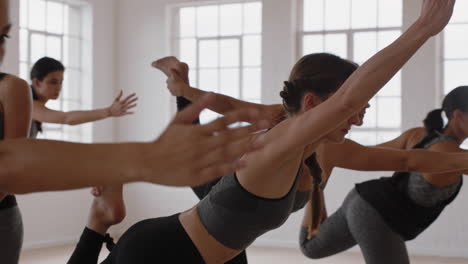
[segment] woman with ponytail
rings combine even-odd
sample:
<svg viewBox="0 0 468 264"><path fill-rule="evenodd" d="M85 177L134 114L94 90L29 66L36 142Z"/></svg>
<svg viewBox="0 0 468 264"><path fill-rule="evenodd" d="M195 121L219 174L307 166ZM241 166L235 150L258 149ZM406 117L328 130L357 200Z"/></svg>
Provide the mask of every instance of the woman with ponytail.
<svg viewBox="0 0 468 264"><path fill-rule="evenodd" d="M448 140L453 145L452 137L441 136L444 133L453 134L449 131L461 131L464 125L468 126L468 122L460 122L460 118L452 118L461 114L456 110L468 112L468 87L459 87L446 96L442 109L435 110L429 113L424 121L425 127L411 129L393 141L373 147L366 147L346 138L343 144L322 144L313 155L304 161L303 172L295 200L302 200L305 195L311 198L306 208L300 242L304 254L311 258L321 258L339 253L357 244L362 247L367 263L385 263L386 259L390 263L405 263L408 259L403 239L394 239L401 236L389 230L375 213L370 218L362 218L360 213L373 210L361 205L366 203L357 196L354 190L345 201L343 207L331 216L327 217L323 193L332 171L336 167L365 171L413 171L426 172L424 176L443 171L454 172L446 174L436 174L443 178L450 174L458 176L468 170L456 170L455 167L463 167L468 160L468 154L456 148L439 149L432 151L437 146ZM312 90L316 95L323 96L329 92L331 87L326 85L327 76L334 76L334 81L347 79L357 66L330 54L311 54L303 57L296 65L281 94L284 105L264 105L245 102L220 94L216 94L217 102L209 109L222 113L236 109L253 107L268 114L271 124L276 124L285 118L286 114L296 111L299 106L294 104L293 98L301 95L301 87L318 87L311 84L314 76L321 76L320 88ZM165 72L181 74L181 79L188 79L188 69L186 64L180 62L173 56L156 61L155 66ZM207 92L191 87L168 86L172 95L177 96L178 106L187 99L195 100ZM193 189L199 198L205 197L219 180ZM368 105L359 112L355 125L361 125ZM443 123L442 112L445 112L451 122L445 127ZM369 230L385 230L389 232L376 232L372 235L361 236ZM238 257L234 263L248 263L243 254L242 260ZM356 224L350 226L357 235L352 235L348 227L351 222ZM369 223L379 224L381 229L373 228ZM388 244L376 243L376 239L389 242ZM428 148L432 144L431 151L412 148ZM384 248L389 253L383 254L379 248ZM450 186L457 189L458 185ZM463 140L463 135L458 141Z"/></svg>
<svg viewBox="0 0 468 264"><path fill-rule="evenodd" d="M455 130L459 132L465 123L450 118L451 122L444 128L442 115L442 109L432 111L424 121L425 127L412 129L393 141L374 147L366 147L347 139L341 144L322 144L313 155L304 161L303 172L296 197L298 201L307 194L311 199L307 206L300 241L304 254L311 258L321 258L336 254L358 244L362 247L367 263L405 263L409 261L402 235L390 229L374 209L353 190L339 210L327 219L323 190L334 168L338 167L366 171L412 171L427 172L425 175L446 170L453 172L448 174L438 174L440 178L453 173L458 179L462 170L456 171L454 166L465 166L468 156L464 151L458 154L452 153L455 149L442 149L438 152L411 148L434 148L447 140L453 144L452 138L440 135ZM333 76L335 81L347 79L357 66L330 54L311 54L303 57L296 65L281 94L284 105L265 105L249 103L216 93L217 101L210 109L219 113L247 107L254 107L269 114L271 124L276 124L285 118L285 113L296 112L299 106L293 103L293 98L302 96L300 87L315 87L313 92L320 97L330 92L326 84L327 76ZM446 97L443 104L447 117L452 116L456 109L467 112L468 87L461 87L456 89ZM186 64L180 62L173 56L156 61L153 65L167 74L179 74L186 83L188 78L188 69ZM178 108L185 99L195 100L206 93L196 88L170 85L169 89L172 95L177 96ZM205 197L216 184L218 180L193 189L199 198ZM361 125L365 112L365 107L360 113L355 125ZM247 263L244 253L242 258L238 257L229 263ZM311 85L313 77L323 80L319 86ZM450 187L456 190L460 186L456 184ZM362 217L362 213L367 213L368 217ZM427 220L420 220L428 225ZM378 232L369 233L370 229ZM386 243L378 243L380 239Z"/></svg>
<svg viewBox="0 0 468 264"><path fill-rule="evenodd" d="M30 137L35 138L39 132L42 132L42 122L72 125L77 125L100 120L111 117L119 117L134 113L129 111L136 106L137 97L133 93L122 100L123 93L121 90L109 107L99 109L83 111L60 111L49 109L45 104L50 100L56 100L60 95L62 88L62 84L64 77L65 67L61 62L49 57L43 57L34 64L31 70L30 76L32 84L31 86L34 104L33 105L33 122L31 128Z"/></svg>

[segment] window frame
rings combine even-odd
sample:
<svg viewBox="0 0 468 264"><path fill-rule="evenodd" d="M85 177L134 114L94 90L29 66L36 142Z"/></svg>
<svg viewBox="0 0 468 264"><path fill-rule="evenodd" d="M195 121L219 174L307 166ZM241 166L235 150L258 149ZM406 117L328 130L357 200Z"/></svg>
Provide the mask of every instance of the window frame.
<svg viewBox="0 0 468 264"><path fill-rule="evenodd" d="M77 86L80 90L77 94L77 98L65 97L68 87L64 85L58 99L49 101L50 104L54 105L53 109L64 111L70 111L65 109L71 105L77 105L79 109L72 110L79 110L91 104L92 98L83 94L92 94L84 89L92 89L84 87L85 83L90 83L85 73L84 69L86 66L84 57L91 55L85 53L92 52L84 47L87 45L84 19L87 18L89 3L79 0L40 0L44 2L44 29L40 30L31 28L30 23L30 5L32 0L26 0L19 4L19 14L21 23L19 23L19 44L20 52L18 58L18 64L20 76L31 82L29 75L31 68L35 62L32 59L32 44L31 36L36 35L44 36L44 56L47 56L47 37L55 37L60 39L60 60L66 68L65 77L71 80L69 73L73 72L78 74L78 78L79 84ZM44 132L39 134L39 138L57 140L67 140L81 142L92 142L92 125L71 126L58 124L51 124L43 123ZM62 10L62 26L61 33L51 32L48 27L47 22L47 2L59 3L63 5ZM78 42L79 52L77 56L77 65L69 65L70 57L68 63L64 62L67 49L66 42L71 43L70 39ZM79 15L78 17L69 16L68 19L77 18L77 34L66 32L65 25L70 25L70 22L66 22L65 8L71 8L76 10ZM27 41L27 54L23 55L21 49L24 41ZM24 40L21 32L26 32L28 40ZM26 73L23 72L23 66L26 66ZM27 15L27 18L23 20L22 15ZM27 3L26 7L22 6L23 3ZM25 12L21 8L26 8Z"/></svg>
<svg viewBox="0 0 468 264"><path fill-rule="evenodd" d="M173 54L180 59L180 44L182 39L194 39L196 42L196 66L190 69L191 72L196 71L195 82L191 84L201 89L205 87L198 87L200 82L200 70L214 70L218 71L218 76L217 80L218 86L216 89L220 89L221 77L220 71L224 70L235 69L239 70L238 74L239 78L238 94L235 98L257 103L261 103L263 99L262 95L263 63L261 58L259 64L254 66L250 65L244 65L244 37L253 36L258 36L260 39L260 48L263 49L263 29L258 33L249 33L241 32L240 34L228 35L223 35L219 32L214 36L198 36L196 31L194 36L186 37L180 36L179 20L180 22L179 10L183 8L195 8L203 6L217 5L218 6L232 4L237 4L260 3L262 7L262 19L264 14L263 10L264 0L222 0L218 1L193 1L169 5L166 12L169 18L168 24L169 40L168 46L171 54ZM218 65L215 67L200 67L200 43L203 41L209 41L212 40L220 41L225 40L237 40L239 44L238 66L220 66L220 60L221 56L218 56ZM246 98L244 91L244 71L247 69L258 69L260 81L259 84L259 98ZM218 16L218 25L220 24L219 15ZM241 22L244 23L244 16ZM171 108L173 113L176 110ZM240 27L244 28L244 24ZM218 46L218 51L221 49Z"/></svg>

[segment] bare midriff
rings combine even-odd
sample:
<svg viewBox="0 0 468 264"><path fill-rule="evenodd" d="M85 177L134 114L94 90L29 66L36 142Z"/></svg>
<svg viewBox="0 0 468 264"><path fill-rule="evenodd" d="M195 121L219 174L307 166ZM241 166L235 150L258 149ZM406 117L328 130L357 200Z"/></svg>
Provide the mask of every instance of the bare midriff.
<svg viewBox="0 0 468 264"><path fill-rule="evenodd" d="M199 217L197 212L196 207L195 207L179 215L179 219L184 229L198 250L200 254L204 260L206 264L215 264L224 263L228 261L238 255L241 251L228 248L223 245L208 233L208 232L202 223Z"/></svg>

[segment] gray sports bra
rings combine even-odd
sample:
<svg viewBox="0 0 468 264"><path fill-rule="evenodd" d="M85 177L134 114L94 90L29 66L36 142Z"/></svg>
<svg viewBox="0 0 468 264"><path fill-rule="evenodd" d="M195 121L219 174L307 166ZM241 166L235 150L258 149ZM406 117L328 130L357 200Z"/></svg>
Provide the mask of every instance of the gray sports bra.
<svg viewBox="0 0 468 264"><path fill-rule="evenodd" d="M450 185L444 186L435 186L431 184L425 180L421 173L417 172L411 172L408 181L407 193L411 200L417 204L421 206L429 208L439 204L440 202L445 201L454 195L458 190L462 180L461 176L456 183ZM435 144L440 142L447 141L454 141L454 139L444 134L438 133L440 135L424 145L423 148L426 149Z"/></svg>
<svg viewBox="0 0 468 264"><path fill-rule="evenodd" d="M256 196L244 189L238 181L235 173L224 176L205 198L198 205L197 210L201 221L208 232L212 236L226 247L237 250L243 250L255 241L256 238L271 230L275 229L282 225L288 218L291 213L300 206L304 206L307 200L302 199L301 204L295 204L297 190L298 180L302 170L300 168L294 183L291 189L287 195L278 199L268 199Z"/></svg>

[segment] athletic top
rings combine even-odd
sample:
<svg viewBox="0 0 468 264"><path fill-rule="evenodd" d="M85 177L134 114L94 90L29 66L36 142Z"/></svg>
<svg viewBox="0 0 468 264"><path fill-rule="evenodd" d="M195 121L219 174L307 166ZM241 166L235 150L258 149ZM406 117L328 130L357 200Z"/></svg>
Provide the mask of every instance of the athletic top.
<svg viewBox="0 0 468 264"><path fill-rule="evenodd" d="M4 198L4 199L0 201L0 210L11 208L17 205L17 202L15 197L11 195L9 195ZM3 140L4 138L4 113L2 112L0 112L0 140ZM0 73L0 82L4 79L7 74L3 73Z"/></svg>
<svg viewBox="0 0 468 264"><path fill-rule="evenodd" d="M37 138L37 136L39 132L42 132L42 123L38 121L34 120L32 120L29 136L31 137L29 138ZM31 89L34 102L36 100L38 100L38 97L32 85L31 84Z"/></svg>
<svg viewBox="0 0 468 264"><path fill-rule="evenodd" d="M298 179L301 174L301 168L298 173L291 189L284 197L276 199L269 199L257 196L245 190L239 182L235 173L222 177L218 184L214 186L209 194L198 204L197 209L201 221L208 232L212 236L226 247L237 250L243 250L255 241L256 238L269 231L277 228L285 222L293 211L298 185Z"/></svg>
<svg viewBox="0 0 468 264"><path fill-rule="evenodd" d="M294 201L293 208L293 212L296 212L305 207L305 206L310 199L310 197L311 191L307 191L301 192L297 191L296 194Z"/></svg>
<svg viewBox="0 0 468 264"><path fill-rule="evenodd" d="M442 212L446 206L452 202L457 197L462 185L462 176L457 183L450 185L441 187L432 185L425 180L420 173L414 172L396 172L393 176L365 182L356 185L356 189L361 196L378 211L392 230L400 235L406 240L411 240L415 238L434 222ZM437 132L425 136L421 142L414 147L426 149L439 142L446 141L453 141L454 139Z"/></svg>

